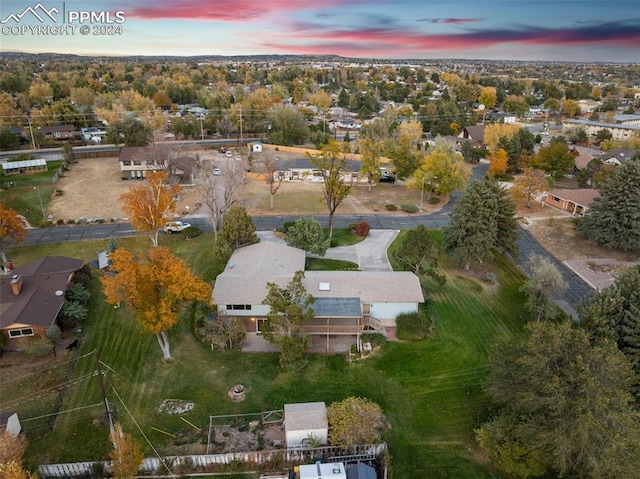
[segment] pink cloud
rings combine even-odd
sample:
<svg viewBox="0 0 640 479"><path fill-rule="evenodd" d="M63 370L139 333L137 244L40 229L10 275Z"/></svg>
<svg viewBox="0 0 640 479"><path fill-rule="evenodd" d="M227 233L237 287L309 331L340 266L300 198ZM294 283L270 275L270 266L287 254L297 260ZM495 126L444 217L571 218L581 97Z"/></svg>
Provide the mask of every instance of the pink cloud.
<svg viewBox="0 0 640 479"><path fill-rule="evenodd" d="M131 17L149 20L154 19L169 19L202 20L230 22L239 22L261 18L275 13L302 10L309 8L314 8L318 7L318 2L311 0L222 0L214 2L203 2L199 0L179 0L173 1L148 2L140 6L127 9L127 15ZM336 4L340 5L340 0L324 0L323 6L330 6Z"/></svg>

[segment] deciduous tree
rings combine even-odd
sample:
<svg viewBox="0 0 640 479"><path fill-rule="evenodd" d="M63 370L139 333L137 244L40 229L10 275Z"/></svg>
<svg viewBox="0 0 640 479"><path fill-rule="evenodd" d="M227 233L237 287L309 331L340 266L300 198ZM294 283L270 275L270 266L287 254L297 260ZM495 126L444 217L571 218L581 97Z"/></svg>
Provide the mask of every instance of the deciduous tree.
<svg viewBox="0 0 640 479"><path fill-rule="evenodd" d="M600 188L600 196L595 198L590 208L575 228L577 232L598 243L611 248L617 248L633 251L640 251L640 161L628 161L623 165L616 167L610 180L602 184Z"/></svg>
<svg viewBox="0 0 640 479"><path fill-rule="evenodd" d="M230 208L223 216L223 223L220 230L219 239L228 245L233 250L246 245L257 243L259 240L256 233L256 227L254 221L248 214L245 208L241 206L235 205Z"/></svg>
<svg viewBox="0 0 640 479"><path fill-rule="evenodd" d="M562 294L568 285L564 280L560 271L548 258L537 255L531 255L528 259L529 278L523 284L521 289L527 296L526 306L535 316L538 323L541 319L551 317L556 309L554 297Z"/></svg>
<svg viewBox="0 0 640 479"><path fill-rule="evenodd" d="M137 476L139 468L143 461L144 457L140 449L129 433L124 433L120 424L116 423L114 426L114 430L111 434L111 440L114 448L109 455L110 464L109 465L110 472L115 479L128 479Z"/></svg>
<svg viewBox="0 0 640 479"><path fill-rule="evenodd" d="M308 338L302 325L314 317L314 312L311 306L316 300L308 294L302 282L304 278L304 271L297 271L289 284L283 288L275 283L267 283L267 295L262 302L270 308L263 334L266 340L280 349L280 365L290 367L298 367L303 365L308 345Z"/></svg>
<svg viewBox="0 0 640 479"><path fill-rule="evenodd" d="M242 200L244 189L246 185L243 163L234 161L226 164L222 169L222 175L218 175L214 174L213 168L207 168L203 170L202 181L198 188L204 203L208 208L211 213L211 219L214 235L217 238L218 233L223 215L233 206L237 204Z"/></svg>
<svg viewBox="0 0 640 479"><path fill-rule="evenodd" d="M158 230L163 227L166 220L166 216L175 209L175 198L179 193L181 188L178 184L168 185L167 180L167 174L163 171L149 171L146 175L146 183L135 186L120 197L123 204L123 210L131 219L133 228L140 232L149 236L154 247L158 247Z"/></svg>
<svg viewBox="0 0 640 479"><path fill-rule="evenodd" d="M489 155L490 164L489 168L489 172L500 176L505 174L507 170L508 156L507 151L501 148L497 148L499 149L492 151Z"/></svg>
<svg viewBox="0 0 640 479"><path fill-rule="evenodd" d="M533 158L533 166L542 170L550 174L555 178L561 178L573 171L575 164L575 157L569 150L566 142L563 138L553 137L548 146L543 146Z"/></svg>
<svg viewBox="0 0 640 479"><path fill-rule="evenodd" d="M166 360L171 358L167 332L178 320L181 306L190 301L210 301L211 286L193 275L184 261L174 256L168 248L157 247L136 258L127 250L120 248L110 255L112 273L101 278L107 302L116 306L123 302L133 312L145 332L155 333Z"/></svg>
<svg viewBox="0 0 640 479"><path fill-rule="evenodd" d="M3 263L7 263L6 250L12 246L21 244L26 236L26 231L24 223L15 210L8 208L6 208L0 203L0 256Z"/></svg>
<svg viewBox="0 0 640 479"><path fill-rule="evenodd" d="M288 245L297 248L302 249L309 253L321 256L324 256L331 242L324 237L324 231L319 221L312 217L306 217L304 216L297 219L287 230L285 235L285 239Z"/></svg>
<svg viewBox="0 0 640 479"><path fill-rule="evenodd" d="M358 397L349 397L341 401L331 403L327 409L327 416L329 428L328 440L331 445L349 449L355 446L373 444L379 441L387 424L381 407L376 403L366 398Z"/></svg>
<svg viewBox="0 0 640 479"><path fill-rule="evenodd" d="M373 139L366 137L359 137L357 141L361 156L361 164L360 173L366 176L369 190L370 192L373 185L381 175L380 167L381 145Z"/></svg>
<svg viewBox="0 0 640 479"><path fill-rule="evenodd" d="M23 435L15 436L5 429L0 432L0 476L4 479L37 479L37 475L29 472L24 469L22 464L23 456L27 446L26 437Z"/></svg>
<svg viewBox="0 0 640 479"><path fill-rule="evenodd" d="M514 184L512 190L514 197L526 199L526 207L531 208L531 200L535 195L544 191L548 188L548 182L543 171L529 167L524 167L522 173L514 179Z"/></svg>
<svg viewBox="0 0 640 479"><path fill-rule="evenodd" d="M333 232L333 221L335 213L338 207L349 194L353 182L351 177L345 178L347 162L345 154L340 151L340 146L338 142L334 140L330 140L328 144L320 150L320 152L309 156L314 167L321 173L323 180L322 186L324 199L329 213L329 232L328 236L331 240Z"/></svg>
<svg viewBox="0 0 640 479"><path fill-rule="evenodd" d="M540 475L543 468L560 477L579 477L593 479L602 479L614 477L634 477L640 469L640 422L631 405L632 397L629 391L633 376L628 360L610 343L590 344L588 336L583 330L572 328L568 322L563 324L545 323L532 323L526 336L506 343L492 353L488 392L500 409L496 417L477 432L483 446L497 467L523 478Z"/></svg>
<svg viewBox="0 0 640 479"><path fill-rule="evenodd" d="M310 131L301 112L296 109L288 107L276 108L271 114L270 119L272 127L269 137L270 142L279 145L298 145L303 143L310 137Z"/></svg>
<svg viewBox="0 0 640 479"><path fill-rule="evenodd" d="M281 186L284 178L282 176L276 175L277 169L277 164L272 158L268 158L264 160L265 171L264 176L265 182L269 188L270 210L273 210L274 206L274 198Z"/></svg>
<svg viewBox="0 0 640 479"><path fill-rule="evenodd" d="M432 239L428 229L424 225L420 225L415 229L407 230L403 239L394 255L396 259L407 266L417 275L424 273L428 274L433 277L438 277L436 270L439 251L437 242Z"/></svg>
<svg viewBox="0 0 640 479"><path fill-rule="evenodd" d="M465 164L464 159L461 155L456 152L451 143L444 141L437 141L435 146L430 150L424 158L420 167L414 174L407 186L413 189L421 189L424 184L432 183L435 192L440 195L447 195L454 191L464 189L471 174L471 168Z"/></svg>

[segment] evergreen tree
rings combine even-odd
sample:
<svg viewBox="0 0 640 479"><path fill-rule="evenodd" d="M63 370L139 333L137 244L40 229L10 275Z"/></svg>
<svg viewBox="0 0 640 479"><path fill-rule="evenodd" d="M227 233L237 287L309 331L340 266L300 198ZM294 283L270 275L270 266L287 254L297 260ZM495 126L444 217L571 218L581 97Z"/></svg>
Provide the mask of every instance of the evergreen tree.
<svg viewBox="0 0 640 479"><path fill-rule="evenodd" d="M452 210L450 226L445 231L445 247L459 262L465 266L465 270L469 269L471 263L481 263L493 259L493 247L497 244L498 232L498 199L486 181L472 180L467 188L465 195L457 200Z"/></svg>
<svg viewBox="0 0 640 479"><path fill-rule="evenodd" d="M580 306L578 311L583 325L593 340L608 340L615 343L631 362L633 368L640 379L640 265L627 273L620 276L614 285L599 291L594 291ZM640 389L636 383L635 393L639 393Z"/></svg>
<svg viewBox="0 0 640 479"><path fill-rule="evenodd" d="M523 478L541 475L546 470L555 477L578 477L588 479L627 478L636 477L640 466L640 425L636 413L631 406L632 396L630 392L633 374L627 359L610 343L590 344L587 334L567 323L559 324L541 322L531 324L525 337L505 344L493 353L488 388L489 394L500 408L499 415L476 432L481 445L497 467L517 477Z"/></svg>
<svg viewBox="0 0 640 479"><path fill-rule="evenodd" d="M287 245L304 250L308 253L324 256L331 242L324 237L324 232L321 225L318 220L312 217L303 217L297 219L287 230L285 237Z"/></svg>
<svg viewBox="0 0 640 479"><path fill-rule="evenodd" d="M256 233L256 227L254 221L248 214L244 207L237 206L233 206L223 215L223 224L220 231L219 236L222 242L226 243L233 250L246 245L257 243L259 240Z"/></svg>
<svg viewBox="0 0 640 479"><path fill-rule="evenodd" d="M640 161L630 161L616 168L610 180L602 184L599 197L595 198L590 209L576 227L577 232L598 243L609 247L640 252Z"/></svg>
<svg viewBox="0 0 640 479"><path fill-rule="evenodd" d="M497 230L496 246L504 252L513 256L517 256L518 250L517 242L519 237L518 230L518 225L516 219L516 206L508 191L495 181L488 181L487 184L497 199Z"/></svg>

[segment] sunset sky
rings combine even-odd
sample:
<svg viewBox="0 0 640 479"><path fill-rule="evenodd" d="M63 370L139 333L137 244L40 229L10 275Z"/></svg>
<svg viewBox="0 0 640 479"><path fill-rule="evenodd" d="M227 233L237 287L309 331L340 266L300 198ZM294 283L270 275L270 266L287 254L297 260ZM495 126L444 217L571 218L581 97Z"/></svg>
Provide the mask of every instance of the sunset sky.
<svg viewBox="0 0 640 479"><path fill-rule="evenodd" d="M436 59L440 58L640 62L640 0L494 0L209 0L173 0L13 1L1 0L0 5L1 34L0 51L71 53L85 55L180 55L333 54L347 57L393 59ZM69 15L83 13L101 15L94 23L69 21ZM30 27L49 28L42 34L34 34Z"/></svg>

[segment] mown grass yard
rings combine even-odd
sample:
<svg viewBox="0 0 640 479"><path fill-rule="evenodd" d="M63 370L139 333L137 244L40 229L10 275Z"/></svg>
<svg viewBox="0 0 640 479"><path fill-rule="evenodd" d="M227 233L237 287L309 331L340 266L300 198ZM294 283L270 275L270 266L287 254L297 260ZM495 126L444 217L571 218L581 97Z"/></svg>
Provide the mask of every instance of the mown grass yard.
<svg viewBox="0 0 640 479"><path fill-rule="evenodd" d="M348 364L342 355L314 355L301 371L285 371L278 367L278 355L212 351L195 337L188 313L170 335L174 360L166 363L154 336L143 333L129 312L104 304L99 282L95 280L92 290L92 313L83 328L86 339L80 355L98 351L109 401L116 405L124 430L134 435L149 456L153 451L142 435L162 454L204 453L209 416L277 409L290 402L321 401L328 403L350 396L363 396L379 403L387 414L391 428L385 436L390 448L394 478L502 478L487 465L475 441L473 430L488 417L489 407L483 390L489 348L496 342L509 339L521 332L526 319L518 286L522 280L520 272L503 257L490 266L499 280L494 286L465 274L444 257L441 269L448 279L443 287L424 281L428 300L425 310L436 319L436 337L432 341L387 343L381 350L364 361ZM106 425L97 421L102 407L78 408L101 403L100 385L93 373L96 369L95 355L90 354L78 361L74 375L77 380L69 389L62 409L77 411L59 416L53 432L31 439L27 458L29 464L97 460L104 458L109 448ZM194 272L212 281L220 268L210 254L211 236L206 234L194 241L162 236L161 243L169 246L190 264ZM56 253L93 259L95 252L106 246L106 241L59 245ZM176 399L195 402L195 409L182 417L158 412L159 406L164 399ZM12 256L20 261L51 253L50 246L15 249ZM236 383L243 383L248 389L246 400L240 404L229 400L226 392ZM147 238L119 240L120 244L142 249L150 244Z"/></svg>

